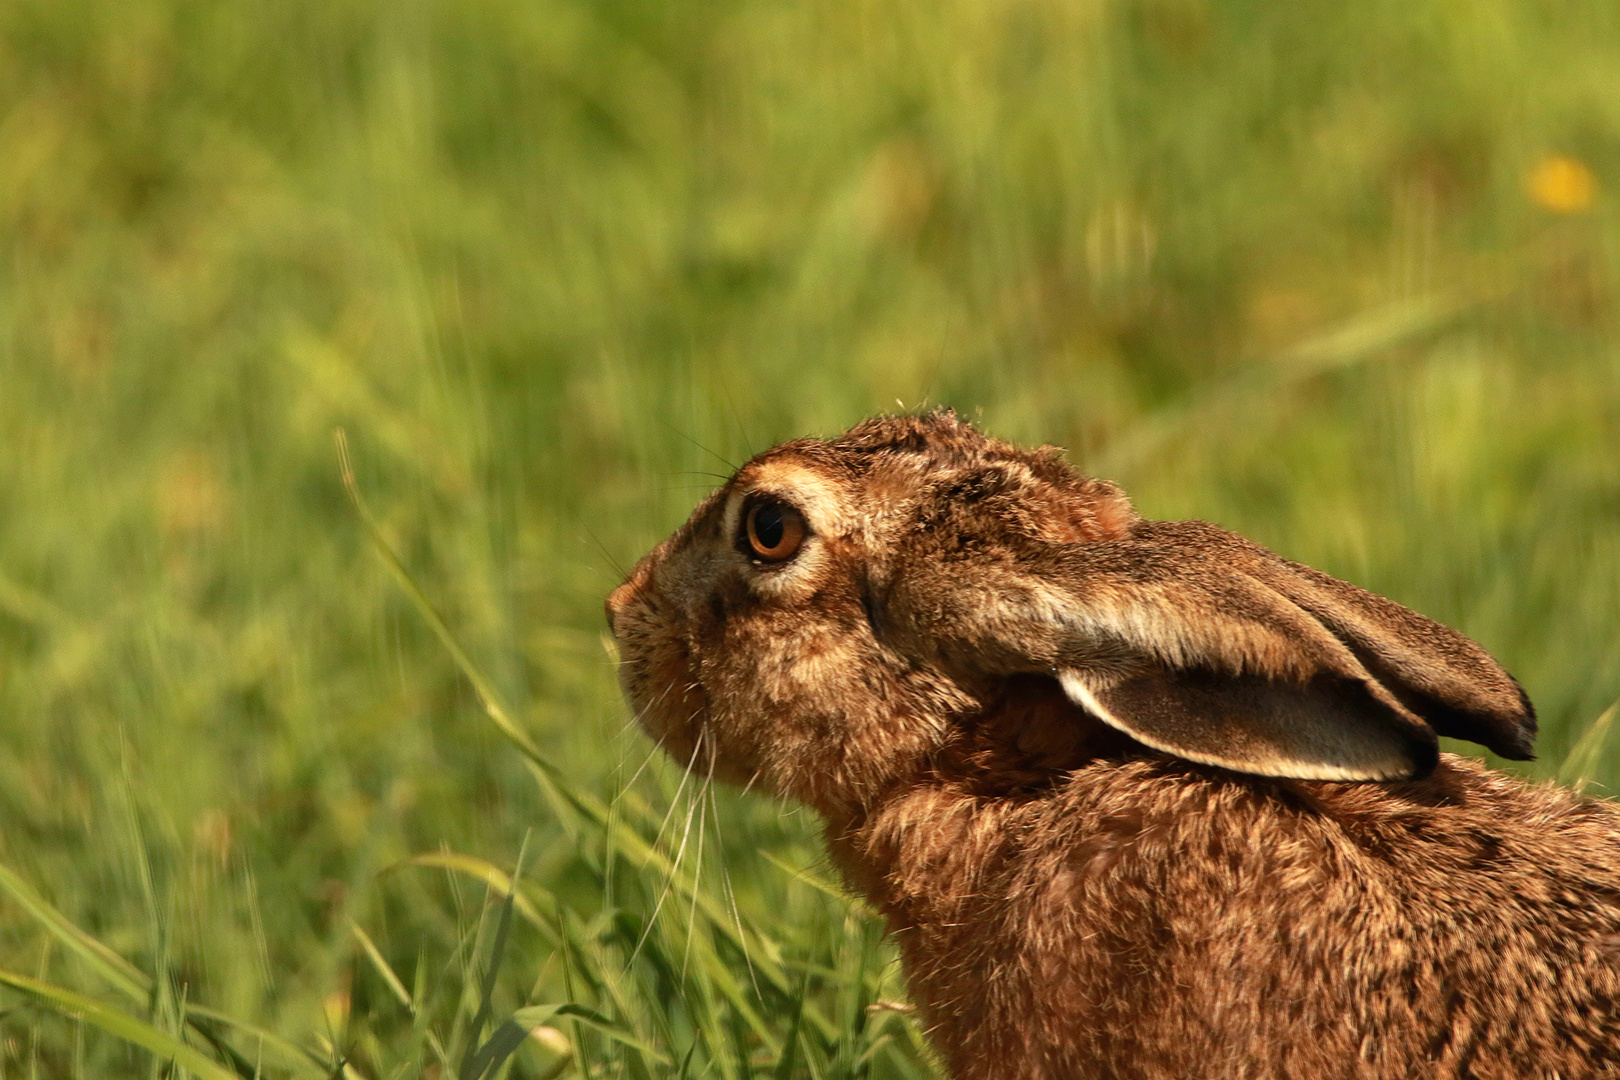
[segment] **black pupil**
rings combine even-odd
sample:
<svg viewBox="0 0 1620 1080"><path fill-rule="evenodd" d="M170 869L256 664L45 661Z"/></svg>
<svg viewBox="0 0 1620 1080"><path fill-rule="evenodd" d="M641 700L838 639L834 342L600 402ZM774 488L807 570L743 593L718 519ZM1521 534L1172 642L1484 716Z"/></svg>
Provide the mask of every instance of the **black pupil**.
<svg viewBox="0 0 1620 1080"><path fill-rule="evenodd" d="M767 550L774 549L780 545L784 536L784 520L781 511L774 506L764 505L754 510L753 521L755 537L761 547Z"/></svg>

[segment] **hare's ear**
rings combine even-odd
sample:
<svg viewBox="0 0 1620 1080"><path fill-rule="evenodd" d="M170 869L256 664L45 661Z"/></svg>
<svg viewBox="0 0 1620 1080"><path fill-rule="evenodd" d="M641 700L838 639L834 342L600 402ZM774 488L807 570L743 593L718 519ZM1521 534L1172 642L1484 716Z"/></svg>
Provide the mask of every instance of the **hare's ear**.
<svg viewBox="0 0 1620 1080"><path fill-rule="evenodd" d="M1424 724L1387 705L1354 680L1321 675L1304 683L1201 669L1152 668L1117 680L1101 681L1079 669L1063 669L1059 679L1068 697L1098 718L1147 745L1186 759L1253 774L1308 779L1351 780L1405 780L1427 774L1437 762L1438 746L1435 733Z"/></svg>
<svg viewBox="0 0 1620 1080"><path fill-rule="evenodd" d="M1188 759L1256 774L1318 779L1398 779L1425 775L1437 761L1437 733L1476 741L1506 757L1528 758L1535 729L1534 713L1515 682L1478 646L1461 635L1391 602L1285 560L1229 533L1201 523L1143 523L1128 540L1067 546L1058 559L1055 593L1046 591L1030 610L1047 625L1030 636L1056 656L1059 679L1069 699L1145 744Z"/></svg>

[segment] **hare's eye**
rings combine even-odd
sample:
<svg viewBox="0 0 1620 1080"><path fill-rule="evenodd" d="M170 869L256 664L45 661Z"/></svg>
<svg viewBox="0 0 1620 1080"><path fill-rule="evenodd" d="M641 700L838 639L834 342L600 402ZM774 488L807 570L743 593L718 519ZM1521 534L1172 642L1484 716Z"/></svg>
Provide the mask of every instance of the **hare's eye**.
<svg viewBox="0 0 1620 1080"><path fill-rule="evenodd" d="M749 508L746 517L746 539L750 555L758 559L769 562L783 562L798 552L807 534L807 528L801 515L790 507L770 502L760 502Z"/></svg>

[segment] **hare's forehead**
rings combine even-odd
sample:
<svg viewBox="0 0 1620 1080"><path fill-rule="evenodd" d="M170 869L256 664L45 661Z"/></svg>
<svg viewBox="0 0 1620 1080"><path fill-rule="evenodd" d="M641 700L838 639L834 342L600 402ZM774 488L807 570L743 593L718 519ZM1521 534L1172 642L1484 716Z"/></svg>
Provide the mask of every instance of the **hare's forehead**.
<svg viewBox="0 0 1620 1080"><path fill-rule="evenodd" d="M726 533L735 533L744 505L752 495L780 500L800 511L812 532L820 535L860 538L883 528L886 519L903 507L909 510L915 484L887 483L882 470L843 468L828 463L791 458L768 458L750 463L736 475L725 498L723 517Z"/></svg>

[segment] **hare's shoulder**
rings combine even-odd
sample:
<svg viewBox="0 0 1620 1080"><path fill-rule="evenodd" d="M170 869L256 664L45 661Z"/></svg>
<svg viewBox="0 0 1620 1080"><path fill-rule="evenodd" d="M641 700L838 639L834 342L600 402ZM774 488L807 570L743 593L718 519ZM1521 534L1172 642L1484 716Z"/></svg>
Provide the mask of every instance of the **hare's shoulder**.
<svg viewBox="0 0 1620 1080"><path fill-rule="evenodd" d="M895 796L834 846L885 869L877 897L939 905L939 918L961 918L972 904L1018 902L1116 906L1125 902L1148 908L1310 905L1333 898L1347 906L1393 905L1419 921L1435 910L1451 913L1509 903L1516 913L1545 904L1553 921L1564 921L1564 909L1620 927L1620 806L1547 783L1527 781L1447 753L1430 777L1385 785L1249 777L1156 755L1090 762L1045 788L989 798L960 783L920 785Z"/></svg>

